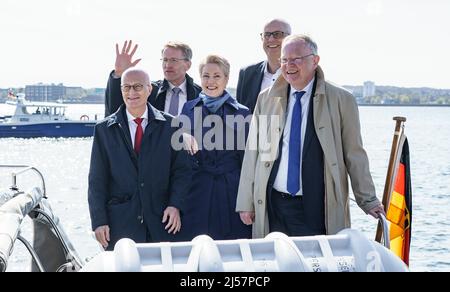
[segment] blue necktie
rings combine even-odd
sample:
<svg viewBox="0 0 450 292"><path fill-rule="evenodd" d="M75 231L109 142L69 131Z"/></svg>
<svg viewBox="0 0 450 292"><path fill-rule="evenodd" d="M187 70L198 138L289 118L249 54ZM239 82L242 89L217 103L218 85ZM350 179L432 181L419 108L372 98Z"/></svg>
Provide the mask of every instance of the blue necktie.
<svg viewBox="0 0 450 292"><path fill-rule="evenodd" d="M288 166L288 170L287 189L289 193L293 196L297 194L300 189L301 161L301 132L302 112L301 99L305 93L304 91L298 92L298 91L294 93L296 99L292 113L292 118L290 132Z"/></svg>

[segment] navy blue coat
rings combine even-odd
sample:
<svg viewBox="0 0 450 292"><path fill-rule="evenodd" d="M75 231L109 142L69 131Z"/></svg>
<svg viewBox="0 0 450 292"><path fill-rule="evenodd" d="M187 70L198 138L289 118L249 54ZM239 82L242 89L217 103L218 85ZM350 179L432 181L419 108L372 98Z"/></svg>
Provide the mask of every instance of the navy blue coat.
<svg viewBox="0 0 450 292"><path fill-rule="evenodd" d="M181 114L187 116L190 122L190 127L183 126L191 131L191 135L196 136L201 150L195 155L191 157L193 168L192 186L186 203L185 214L182 224L181 236L186 240L190 240L197 235L206 234L217 240L245 238L251 238L251 226L244 225L240 219L239 214L235 212L236 200L245 145L248 133L249 123L239 129L236 124L229 124L223 127L224 138L222 143L216 145L223 145L223 149L227 143L226 131L230 137L234 136L234 143L233 150L213 150L204 148L204 140L200 141L198 132L193 132L201 129L203 138L212 128L204 125L205 117L212 115L203 104L201 97L186 103ZM238 116L247 117L250 113L246 107L239 104L235 105L227 101L216 114L224 122L227 115L233 117ZM241 139L241 150L237 149L239 139ZM202 116L197 115L201 112Z"/></svg>
<svg viewBox="0 0 450 292"><path fill-rule="evenodd" d="M245 67L240 70L237 88L236 98L238 102L244 105L250 109L252 114L256 105L257 99L259 95L261 90L261 86L264 76L264 72L267 65L267 60L259 63Z"/></svg>
<svg viewBox="0 0 450 292"><path fill-rule="evenodd" d="M174 151L171 146L172 134L178 129L171 126L172 117L157 110L148 103L149 113L149 123L145 131L139 156L133 150L126 113L125 106L121 106L118 111L96 125L94 135L90 168L88 198L93 231L100 226L109 225L111 241L108 248L113 248L115 243L120 239L126 237L138 242L153 241L151 242L171 241L176 239L173 235L169 235L164 229L165 225L161 223L164 210L169 206L177 207L182 212L184 208L184 202L190 186L191 174L191 165L189 157L186 151Z"/></svg>

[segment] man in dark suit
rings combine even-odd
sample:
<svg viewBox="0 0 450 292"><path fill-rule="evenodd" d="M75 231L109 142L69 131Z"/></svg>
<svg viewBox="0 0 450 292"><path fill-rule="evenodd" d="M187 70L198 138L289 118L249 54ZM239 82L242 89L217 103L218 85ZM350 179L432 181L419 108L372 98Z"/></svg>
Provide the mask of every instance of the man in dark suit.
<svg viewBox="0 0 450 292"><path fill-rule="evenodd" d="M192 50L188 45L177 42L169 42L164 47L162 51L162 65L165 79L154 82L152 82L153 90L148 100L157 109L169 113L174 116L179 115L185 102L197 98L201 91L201 87L193 82L193 80L186 72L191 68ZM139 45L132 46L132 41L126 41L123 46L121 52L117 43L116 45L116 56L115 69L110 75L105 94L105 116L108 116L116 111L123 103L120 87L120 78L123 72L129 68L136 66L142 59L138 59L133 61L133 57Z"/></svg>
<svg viewBox="0 0 450 292"><path fill-rule="evenodd" d="M259 93L273 84L281 73L280 66L281 45L284 38L291 34L291 29L290 24L283 20L275 19L269 22L264 26L264 30L261 34L261 38L264 50L267 56L267 60L241 69L239 76L237 88L237 100L242 104L248 107L252 113L253 113Z"/></svg>
<svg viewBox="0 0 450 292"><path fill-rule="evenodd" d="M90 168L88 197L92 228L95 232L96 238L105 249L111 250L120 238L130 238L137 242L156 242L176 240L175 235L181 228L180 212L183 208L184 201L190 186L191 174L189 159L186 151L175 151L171 146L171 137L177 129L171 126L172 117L154 108L148 101L152 88L148 75L145 71L132 68L124 72L121 85L124 104L114 113L98 124L95 129Z"/></svg>

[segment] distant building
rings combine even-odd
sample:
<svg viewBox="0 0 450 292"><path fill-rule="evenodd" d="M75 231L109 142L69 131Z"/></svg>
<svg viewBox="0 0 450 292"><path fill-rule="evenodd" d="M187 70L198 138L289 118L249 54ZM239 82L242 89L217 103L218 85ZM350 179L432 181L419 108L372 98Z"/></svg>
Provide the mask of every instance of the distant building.
<svg viewBox="0 0 450 292"><path fill-rule="evenodd" d="M74 99L78 98L79 99L85 96L85 95L84 91L82 87L65 87L65 98L70 99Z"/></svg>
<svg viewBox="0 0 450 292"><path fill-rule="evenodd" d="M47 84L39 83L35 85L27 85L25 88L25 94L27 99L33 101L53 101L62 100L65 96L66 92L63 84Z"/></svg>
<svg viewBox="0 0 450 292"><path fill-rule="evenodd" d="M103 104L105 99L104 95L88 95L82 99L83 103L90 103L99 104Z"/></svg>
<svg viewBox="0 0 450 292"><path fill-rule="evenodd" d="M86 94L87 96L92 95L103 96L104 98L105 94L105 88L88 88L90 89L86 89Z"/></svg>
<svg viewBox="0 0 450 292"><path fill-rule="evenodd" d="M364 81L363 94L363 98L370 97L371 97L375 96L376 88L375 83L371 81L366 81L365 83Z"/></svg>
<svg viewBox="0 0 450 292"><path fill-rule="evenodd" d="M8 93L8 89L0 89L0 99L5 99L7 97Z"/></svg>

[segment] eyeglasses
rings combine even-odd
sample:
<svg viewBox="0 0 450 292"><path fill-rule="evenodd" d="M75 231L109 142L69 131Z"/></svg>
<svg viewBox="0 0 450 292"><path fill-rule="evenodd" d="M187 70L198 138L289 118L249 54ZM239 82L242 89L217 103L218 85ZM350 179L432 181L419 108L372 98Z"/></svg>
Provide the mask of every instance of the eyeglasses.
<svg viewBox="0 0 450 292"><path fill-rule="evenodd" d="M144 86L144 85L137 83L139 84L130 85L124 84L126 85L121 85L121 88L123 92L129 92L132 87L134 91L139 92L143 90Z"/></svg>
<svg viewBox="0 0 450 292"><path fill-rule="evenodd" d="M287 58L281 58L280 61L281 64L284 65L288 64L290 62L295 63L293 64L300 65L302 63L303 59L304 59L310 56L314 56L316 54L310 54L303 56L289 59Z"/></svg>
<svg viewBox="0 0 450 292"><path fill-rule="evenodd" d="M164 63L171 63L175 64L181 61L188 61L188 59L184 58L161 58L160 60Z"/></svg>
<svg viewBox="0 0 450 292"><path fill-rule="evenodd" d="M261 38L263 38L267 40L270 39L270 36L273 36L275 40L276 39L280 39L284 38L288 34L282 31L275 31L273 32L265 32L260 34Z"/></svg>

